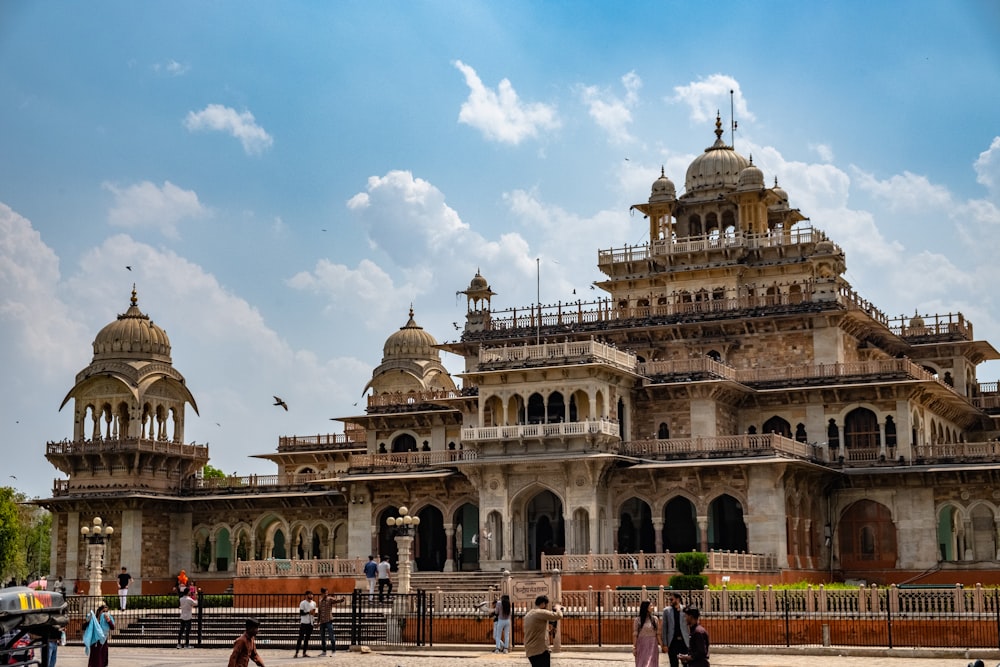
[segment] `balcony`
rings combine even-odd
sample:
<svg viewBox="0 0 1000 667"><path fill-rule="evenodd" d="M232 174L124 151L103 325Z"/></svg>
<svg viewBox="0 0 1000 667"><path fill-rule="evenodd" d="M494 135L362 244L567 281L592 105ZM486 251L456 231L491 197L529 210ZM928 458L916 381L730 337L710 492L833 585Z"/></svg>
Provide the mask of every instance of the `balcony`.
<svg viewBox="0 0 1000 667"><path fill-rule="evenodd" d="M277 492L299 491L316 488L311 482L328 477L328 475L317 473L305 473L290 475L260 475L230 476L218 478L202 478L192 477L188 479L182 490L182 494L196 496L226 494L253 494Z"/></svg>
<svg viewBox="0 0 1000 667"><path fill-rule="evenodd" d="M467 387L462 389L401 392L374 394L367 397L367 412L371 413L398 412L406 412L440 407L433 404L439 401L464 397L474 397L478 395L478 387Z"/></svg>
<svg viewBox="0 0 1000 667"><path fill-rule="evenodd" d="M892 332L912 344L953 341L974 341L972 323L965 319L962 313L949 313L947 314L935 314L907 316L900 316L889 321L889 327Z"/></svg>
<svg viewBox="0 0 1000 667"><path fill-rule="evenodd" d="M377 454L357 454L349 456L349 469L351 473L395 472L416 471L426 470L448 465L457 461L476 459L475 452L468 450L445 450L447 451L408 452Z"/></svg>
<svg viewBox="0 0 1000 667"><path fill-rule="evenodd" d="M362 430L338 434L333 434L310 436L285 436L279 437L278 452L310 451L319 450L347 450L364 449L366 445L366 433Z"/></svg>
<svg viewBox="0 0 1000 667"><path fill-rule="evenodd" d="M469 442L520 440L575 437L591 435L603 435L615 437L619 436L620 427L618 421L606 420L565 422L556 423L462 428L462 441Z"/></svg>
<svg viewBox="0 0 1000 667"><path fill-rule="evenodd" d="M914 446L914 462L918 464L925 463L991 463L1000 462L1000 442L994 441L987 441L983 442L944 443Z"/></svg>
<svg viewBox="0 0 1000 667"><path fill-rule="evenodd" d="M729 234L712 234L681 238L673 241L662 240L647 244L598 251L598 267L603 270L615 264L625 263L646 262L658 256L673 256L685 254L721 252L734 249L756 250L770 248L803 246L830 239L821 230L811 227L791 228L784 233L774 233L756 234L739 231ZM834 244L834 253L842 253L841 249Z"/></svg>
<svg viewBox="0 0 1000 667"><path fill-rule="evenodd" d="M198 459L203 458L207 461L208 457L208 445L186 444L177 442L136 438L126 438L124 439L89 439L72 441L66 440L55 442L48 442L46 446L46 456L61 456L99 455L121 453L147 453Z"/></svg>
<svg viewBox="0 0 1000 667"><path fill-rule="evenodd" d="M619 451L621 455L656 461L772 456L784 456L813 461L824 461L823 450L811 444L803 443L775 434L753 435L743 435L666 439L635 440L622 443Z"/></svg>
<svg viewBox="0 0 1000 667"><path fill-rule="evenodd" d="M594 363L602 363L634 373L637 365L637 358L635 354L592 340L591 340L517 346L481 347L479 353L479 370L487 370L539 366Z"/></svg>

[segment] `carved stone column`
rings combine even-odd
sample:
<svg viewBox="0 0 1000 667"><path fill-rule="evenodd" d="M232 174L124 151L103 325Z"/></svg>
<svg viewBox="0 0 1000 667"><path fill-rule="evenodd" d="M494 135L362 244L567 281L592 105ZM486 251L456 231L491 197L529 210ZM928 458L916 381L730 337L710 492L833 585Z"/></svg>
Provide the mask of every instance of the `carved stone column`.
<svg viewBox="0 0 1000 667"><path fill-rule="evenodd" d="M453 525L449 524L444 526L446 537L446 560L443 567L443 571L447 572L451 572L455 570L454 551L454 536L455 530Z"/></svg>

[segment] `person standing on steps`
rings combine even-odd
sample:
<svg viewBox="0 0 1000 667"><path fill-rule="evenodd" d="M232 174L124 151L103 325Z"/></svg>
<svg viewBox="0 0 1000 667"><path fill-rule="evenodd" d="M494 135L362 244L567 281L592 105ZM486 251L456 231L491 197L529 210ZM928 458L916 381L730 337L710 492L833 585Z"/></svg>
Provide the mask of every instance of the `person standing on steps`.
<svg viewBox="0 0 1000 667"><path fill-rule="evenodd" d="M198 606L198 602L192 595L190 587L179 599L179 611L180 624L177 642L177 649L186 648L191 649L190 636L192 621L192 613L194 608ZM184 641L182 645L182 637Z"/></svg>
<svg viewBox="0 0 1000 667"><path fill-rule="evenodd" d="M378 598L380 603L391 599L393 586L391 581L390 574L391 567L388 555L383 555L381 561L377 567ZM383 594L384 588L388 589L387 594Z"/></svg>
<svg viewBox="0 0 1000 667"><path fill-rule="evenodd" d="M668 653L669 667L679 667L678 654L687 653L689 644L689 630L683 612L682 595L678 592L671 592L670 597L670 602L664 609L662 615L661 632L661 651Z"/></svg>
<svg viewBox="0 0 1000 667"><path fill-rule="evenodd" d="M300 602L299 609L300 616L299 623L299 629L295 651L294 658L299 658L300 647L302 652L302 657L311 657L307 654L309 641L313 627L313 620L317 613L317 606L313 599L313 594L309 589L305 593L305 598Z"/></svg>
<svg viewBox="0 0 1000 667"><path fill-rule="evenodd" d="M364 566L363 570L367 581L369 592L369 602L373 602L374 598L377 574L378 574L378 565L375 561L375 555L369 555L369 560Z"/></svg>
<svg viewBox="0 0 1000 667"><path fill-rule="evenodd" d="M120 610L125 611L127 604L128 588L132 581L132 576L127 572L127 568L123 566L120 573L117 577L118 581L118 591L120 606Z"/></svg>

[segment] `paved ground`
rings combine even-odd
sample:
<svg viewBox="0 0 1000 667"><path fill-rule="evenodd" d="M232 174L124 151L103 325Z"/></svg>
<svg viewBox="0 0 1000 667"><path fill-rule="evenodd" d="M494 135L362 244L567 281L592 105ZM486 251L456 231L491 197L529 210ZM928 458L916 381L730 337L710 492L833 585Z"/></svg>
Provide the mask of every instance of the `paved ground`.
<svg viewBox="0 0 1000 667"><path fill-rule="evenodd" d="M963 652L899 650L895 651L877 650L846 656L833 651L820 655L808 655L795 651L778 655L718 650L712 652L712 667L877 667L966 667L971 658L983 657L988 667L994 667L1000 660L1000 651L974 653L971 657ZM267 667L291 665L318 667L349 664L353 667L456 667L469 664L479 664L491 667L525 667L528 663L522 651L506 655L497 655L479 650L467 648L463 650L444 649L385 651L366 654L338 652L335 657L318 658L315 652L310 659L292 659L292 651L262 650L261 655ZM110 663L116 667L176 667L182 665L224 665L229 656L228 651L216 649L197 649L183 650L122 648L111 646ZM617 667L632 667L634 663L631 654L618 648L612 651L566 651L553 656L552 664L562 667L595 667L606 665ZM86 667L86 659L82 647L60 647L57 667ZM660 663L665 667L669 665L664 654Z"/></svg>

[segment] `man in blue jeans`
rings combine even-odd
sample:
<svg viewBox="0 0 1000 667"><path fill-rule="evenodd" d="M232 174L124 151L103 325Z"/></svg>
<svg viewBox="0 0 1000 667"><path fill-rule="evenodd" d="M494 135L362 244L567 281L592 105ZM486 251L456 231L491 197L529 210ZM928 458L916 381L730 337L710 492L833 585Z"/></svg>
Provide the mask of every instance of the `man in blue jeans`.
<svg viewBox="0 0 1000 667"><path fill-rule="evenodd" d="M335 653L336 649L336 643L334 635L332 613L334 605L345 602L345 597L336 597L329 596L326 588L320 588L320 599L318 603L318 623L320 632L321 646L321 650L320 657L327 657L326 641L329 635L331 648L329 653Z"/></svg>
<svg viewBox="0 0 1000 667"><path fill-rule="evenodd" d="M378 571L378 564L376 563L374 555L369 555L369 560L364 566L364 572L367 582L369 590L369 601L374 601L374 596L376 584L376 580Z"/></svg>

